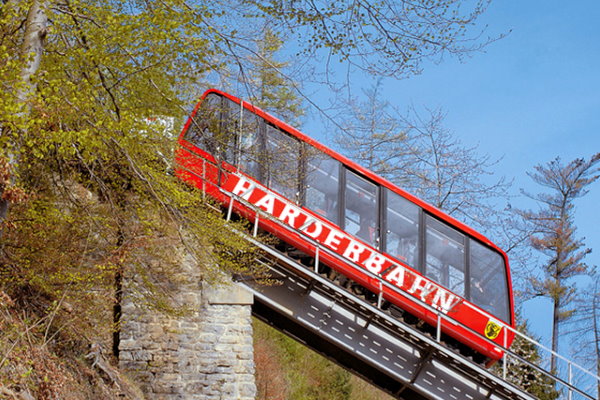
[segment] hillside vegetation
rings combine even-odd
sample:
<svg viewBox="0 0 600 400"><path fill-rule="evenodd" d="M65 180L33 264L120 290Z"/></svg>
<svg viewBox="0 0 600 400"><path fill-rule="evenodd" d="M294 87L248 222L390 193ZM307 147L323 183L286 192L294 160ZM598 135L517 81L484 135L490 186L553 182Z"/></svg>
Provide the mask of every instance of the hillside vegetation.
<svg viewBox="0 0 600 400"><path fill-rule="evenodd" d="M254 341L256 370L256 383L258 391L257 400L387 400L392 398L383 392L285 335L262 322L255 320L254 325Z"/></svg>
<svg viewBox="0 0 600 400"><path fill-rule="evenodd" d="M65 304L49 303L49 313L38 313L30 307L18 304L0 290L0 399L21 400L43 400L122 399L126 400L143 399L143 395L125 377L104 358L100 342L91 347L83 338L74 336L68 329L64 331L65 317L58 314L64 313L75 314ZM110 321L106 321L105 326L111 326Z"/></svg>

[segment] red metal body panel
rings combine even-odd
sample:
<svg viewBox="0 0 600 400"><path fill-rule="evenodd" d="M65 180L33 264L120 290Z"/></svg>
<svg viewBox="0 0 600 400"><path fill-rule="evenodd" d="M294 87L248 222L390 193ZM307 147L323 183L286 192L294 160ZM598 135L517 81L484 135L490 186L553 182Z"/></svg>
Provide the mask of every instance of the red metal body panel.
<svg viewBox="0 0 600 400"><path fill-rule="evenodd" d="M254 220L256 212L249 207L252 205L271 215L276 221L264 218L260 219L260 227L309 255L315 255L314 241L340 255L335 257L326 252L319 254L322 262L375 293L382 290L384 298L435 326L438 318L437 314L413 299L419 299L480 334L478 335L463 327L442 318L442 331L457 340L493 360L501 359L503 353L497 346L482 337L489 322L493 321L502 326L507 324L514 328L514 307L508 260L505 253L482 235L432 206L402 190L385 180L250 104L244 103L245 108L255 113L282 130L313 146L380 185L394 191L455 228L496 250L504 258L508 283L511 320L502 322L497 318L429 279L400 261L380 252L362 241L346 233L340 228L308 209L300 206L272 192L258 182L237 172L233 166L223 163L218 167L213 156L183 138L200 104L199 102L179 137L179 147L176 151L176 173L180 179L202 190L225 205L229 204L230 198L224 191L242 197L246 204L236 200L233 205L235 211L250 221ZM502 346L511 344L515 334L502 328L493 342ZM217 93L239 104L239 99L218 90L210 90L204 94L203 98L209 93ZM383 273L382 278L393 285L380 285L377 275ZM400 290L410 296L400 295ZM362 251L352 252L353 247ZM282 227L282 222L291 229Z"/></svg>

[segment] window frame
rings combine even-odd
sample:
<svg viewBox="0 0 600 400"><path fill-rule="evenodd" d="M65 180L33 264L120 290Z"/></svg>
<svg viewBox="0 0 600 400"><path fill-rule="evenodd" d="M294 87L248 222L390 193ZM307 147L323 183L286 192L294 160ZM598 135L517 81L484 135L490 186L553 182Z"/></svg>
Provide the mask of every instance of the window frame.
<svg viewBox="0 0 600 400"><path fill-rule="evenodd" d="M303 187L304 197L302 197L301 204L332 223L341 227L341 223L343 214L343 197L340 189L344 184L344 175L343 171L344 167L343 163L327 154L320 152L320 154L324 154L325 158L321 159L335 163L337 171L337 189L335 194L336 202L337 202L335 220L333 220L322 214L318 211L308 206L308 202L307 198L308 190L311 187L308 181L310 173L308 165L309 165L310 161L309 157L303 157L305 164L304 179L299 183Z"/></svg>
<svg viewBox="0 0 600 400"><path fill-rule="evenodd" d="M421 236L421 228L423 224L422 219L424 212L423 208L414 203L392 190L386 187L382 187L381 193L380 222L381 220L380 232L381 250L396 259L399 259L388 248L388 234L393 232L388 227L388 220L387 215L390 203L390 193L402 199L416 208L417 213L415 221L417 228L416 233L417 247L414 264L412 265L407 262L405 262L408 266L420 272L420 267L422 264L422 254L423 242Z"/></svg>
<svg viewBox="0 0 600 400"><path fill-rule="evenodd" d="M340 225L345 232L347 232L346 219L346 209L347 211L346 197L349 181L348 174L352 174L357 178L373 186L375 190L375 193L373 197L375 201L375 207L373 211L374 221L374 237L371 243L366 239L360 237L356 234L352 234L378 250L381 248L381 198L382 186L357 172L347 168L342 163L342 168L344 177L342 186L339 194L343 199L342 205L340 209L341 216L340 221ZM363 213L359 213L362 220ZM362 229L362 226L359 231Z"/></svg>
<svg viewBox="0 0 600 400"><path fill-rule="evenodd" d="M470 237L459 230L427 212L424 212L423 225L422 227L424 240L422 243L423 251L423 258L421 261L421 268L419 272L424 276L439 284L454 293L470 301L469 284L469 279L470 275L469 270L470 270L469 245ZM447 264L444 269L440 271L449 283L444 282L443 278L441 283L426 273L428 265L427 263L428 249L431 243L427 240L429 224L430 219L431 220L447 229L450 229L462 237L462 253L463 281L462 294L450 288L450 264ZM438 232L444 235L444 232Z"/></svg>

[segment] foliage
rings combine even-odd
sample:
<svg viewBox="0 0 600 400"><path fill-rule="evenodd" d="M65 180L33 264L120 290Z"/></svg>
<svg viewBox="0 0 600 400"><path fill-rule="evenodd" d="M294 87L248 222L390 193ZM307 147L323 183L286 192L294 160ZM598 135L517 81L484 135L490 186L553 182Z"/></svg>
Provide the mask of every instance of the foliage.
<svg viewBox="0 0 600 400"><path fill-rule="evenodd" d="M408 0L398 1L387 0L378 2L366 1L351 2L347 1L332 2L316 1L285 2L274 0L262 1L254 0L250 2L261 11L262 15L272 18L275 22L274 29L295 32L299 40L299 56L312 57L323 48L325 58L345 61L371 74L404 77L419 73L424 60L443 56L447 54L461 55L482 47L491 40L473 40L468 35L475 22L488 6L489 0L476 1L466 7L459 0L448 0L417 2Z"/></svg>
<svg viewBox="0 0 600 400"><path fill-rule="evenodd" d="M73 313L60 309L59 314L65 314L65 334L56 336L55 341L77 336L90 340L97 336L105 338L114 327L106 324L107 304L118 303L121 294L112 287L126 272L142 276L139 301L146 306L169 312L175 312L168 302L171 273L180 260L172 255L185 250L199 259L205 278L218 276L218 270L248 272L250 257L237 257L252 254L252 248L232 233L219 216L204 205L198 193L184 186L168 173L174 138L167 124L180 119L187 112L182 108L189 98L189 86L195 83L204 71L215 66L209 58L215 54L198 23L198 17L211 15L207 7L196 7L191 13L188 5L178 1L156 2L95 2L74 0L53 2L29 1L3 3L0 13L0 72L4 93L0 105L2 197L12 203L10 213L3 215L0 260L0 288L26 308L34 310L42 319L50 304L61 299ZM20 45L26 33L24 20L33 8L47 15L48 27L41 26L36 35L43 38L43 57L36 71L25 78L22 73L36 54L22 54Z"/></svg>
<svg viewBox="0 0 600 400"><path fill-rule="evenodd" d="M256 44L257 49L255 54L250 56L252 67L249 76L250 103L281 118L287 123L298 128L300 124L299 119L304 113L301 99L297 96L298 84L283 74L290 63L276 60L276 54L282 50L283 42L279 35L267 24Z"/></svg>
<svg viewBox="0 0 600 400"><path fill-rule="evenodd" d="M65 322L57 312L67 304L63 301L52 304L45 315L41 317L20 306L4 292L0 291L0 376L0 398L7 399L73 400L84 398L108 398L139 399L143 398L131 383L115 371L112 377L104 376L93 367L89 366L80 354L86 354L89 350L83 341L76 338L61 345L56 345L54 338L60 334Z"/></svg>
<svg viewBox="0 0 600 400"><path fill-rule="evenodd" d="M285 391L281 390L277 393L280 397L275 397L273 382L266 382L260 379L261 375L259 372L257 384L259 391L259 398L269 399L276 398L294 400L306 400L349 399L350 389L348 385L349 373L336 367L331 363L315 353L309 351L303 346L287 336L273 330L262 323L256 322L254 326L254 333L255 343L267 343L276 355L272 362L276 365L281 365L287 387ZM265 367L269 367L268 363Z"/></svg>
<svg viewBox="0 0 600 400"><path fill-rule="evenodd" d="M385 399L392 398L358 378L317 354L290 338L261 322L254 320L254 338L257 386L258 390L257 400L324 400L331 399L364 400Z"/></svg>
<svg viewBox="0 0 600 400"><path fill-rule="evenodd" d="M546 260L541 269L543 277L530 276L531 295L549 297L553 303L553 315L552 350L557 351L558 346L559 328L562 323L572 317L574 309L570 307L574 299L575 289L572 277L588 273L589 268L582 260L592 250L584 247L583 240L575 238L576 226L574 220L574 200L588 193L588 187L600 177L597 164L600 160L600 154L596 154L588 160L577 159L563 165L559 157L543 165L536 165L535 172L527 174L540 186L550 189L550 193L540 193L536 195L524 193L540 205L539 211L517 210L522 219L531 225L532 234L530 238L531 246L545 256ZM551 358L551 370L556 372L556 357Z"/></svg>

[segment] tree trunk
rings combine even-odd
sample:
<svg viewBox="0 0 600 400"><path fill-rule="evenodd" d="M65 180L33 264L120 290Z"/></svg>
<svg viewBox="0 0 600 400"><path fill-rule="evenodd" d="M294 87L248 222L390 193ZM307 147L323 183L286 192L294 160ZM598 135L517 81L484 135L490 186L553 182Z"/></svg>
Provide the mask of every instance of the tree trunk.
<svg viewBox="0 0 600 400"><path fill-rule="evenodd" d="M596 289L593 294L592 307L593 335L594 333L594 353L596 364L596 374L600 377L600 326L598 326L598 304L597 299L600 298L600 293L599 293L596 284ZM600 398L600 381L597 381L597 397Z"/></svg>
<svg viewBox="0 0 600 400"><path fill-rule="evenodd" d="M34 0L28 12L24 36L20 52L20 58L23 63L20 75L21 83L16 94L17 103L22 105L21 117L26 120L29 116L31 107L28 103L32 93L35 91L35 85L32 85L31 80L32 76L37 72L41 63L42 55L44 47L44 42L47 32L47 16L46 12L47 4L47 0ZM19 143L14 143L7 156L8 158L11 180L14 181L15 171L15 166L17 161L19 148ZM9 202L2 196L6 188L6 184L0 187L0 224L2 224L7 217L9 208Z"/></svg>
<svg viewBox="0 0 600 400"><path fill-rule="evenodd" d="M560 299L555 298L553 308L553 315L552 338L552 350L555 354L558 352L559 328ZM551 356L551 365L550 370L552 374L557 374L557 358L553 353Z"/></svg>
<svg viewBox="0 0 600 400"><path fill-rule="evenodd" d="M35 88L31 83L31 77L36 73L40 66L44 47L44 42L47 32L47 13L46 15L47 2L43 0L34 0L28 13L24 38L21 48L21 57L24 62L20 76L25 85L18 90L17 98L20 103L26 103ZM29 107L26 107L25 112L29 113Z"/></svg>

